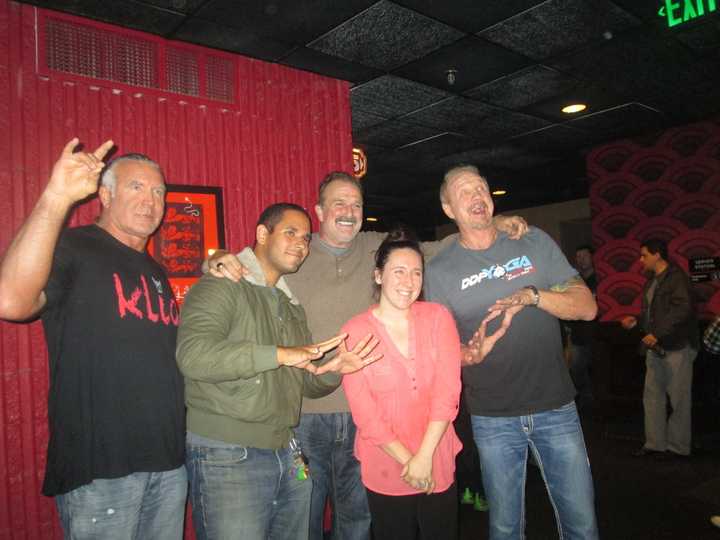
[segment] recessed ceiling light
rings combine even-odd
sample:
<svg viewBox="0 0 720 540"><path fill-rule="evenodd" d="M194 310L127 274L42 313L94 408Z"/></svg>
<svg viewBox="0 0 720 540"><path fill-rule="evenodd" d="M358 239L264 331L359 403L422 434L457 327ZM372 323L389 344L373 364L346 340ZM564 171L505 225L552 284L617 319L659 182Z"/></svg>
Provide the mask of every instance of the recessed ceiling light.
<svg viewBox="0 0 720 540"><path fill-rule="evenodd" d="M504 195L508 192L505 190L504 190L499 189L492 192L492 195L501 196L499 195Z"/></svg>
<svg viewBox="0 0 720 540"><path fill-rule="evenodd" d="M563 113L569 114L573 114L584 110L588 107L586 105L581 103L576 103L578 104L571 104L566 106L561 109Z"/></svg>
<svg viewBox="0 0 720 540"><path fill-rule="evenodd" d="M371 222L377 222L378 220L378 218L374 217L368 217L367 216L366 221Z"/></svg>

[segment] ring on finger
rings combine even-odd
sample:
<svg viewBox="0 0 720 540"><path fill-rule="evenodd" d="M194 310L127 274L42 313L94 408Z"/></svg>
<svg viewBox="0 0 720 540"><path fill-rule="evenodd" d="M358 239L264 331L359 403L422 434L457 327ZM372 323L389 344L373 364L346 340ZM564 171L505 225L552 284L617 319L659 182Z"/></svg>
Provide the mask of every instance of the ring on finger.
<svg viewBox="0 0 720 540"><path fill-rule="evenodd" d="M221 270L224 266L225 265L221 262L218 262L216 266L216 270Z"/></svg>

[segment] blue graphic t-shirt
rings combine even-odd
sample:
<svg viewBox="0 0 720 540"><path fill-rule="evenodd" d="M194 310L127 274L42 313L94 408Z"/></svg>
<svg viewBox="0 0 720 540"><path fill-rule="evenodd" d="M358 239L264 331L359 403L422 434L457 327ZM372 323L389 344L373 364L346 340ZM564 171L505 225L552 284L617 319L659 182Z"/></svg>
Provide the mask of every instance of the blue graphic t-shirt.
<svg viewBox="0 0 720 540"><path fill-rule="evenodd" d="M564 282L577 275L555 242L542 230L531 228L521 240L511 240L503 233L499 233L495 243L487 250L469 250L456 241L430 261L426 267L424 290L426 300L441 303L448 307L455 317L463 344L468 342L495 301L531 284L542 290ZM467 404L471 414L490 416L514 416L554 409L571 401L575 392L563 358L559 324L557 318L538 308L526 307L516 314L508 331L482 363L462 368ZM501 322L499 318L489 323L488 334L494 332Z"/></svg>

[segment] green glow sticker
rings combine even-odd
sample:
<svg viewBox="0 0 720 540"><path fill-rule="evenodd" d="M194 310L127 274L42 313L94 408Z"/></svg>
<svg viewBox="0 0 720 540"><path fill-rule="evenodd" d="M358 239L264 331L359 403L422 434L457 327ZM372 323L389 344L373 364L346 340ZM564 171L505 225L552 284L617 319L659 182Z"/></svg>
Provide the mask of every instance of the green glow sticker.
<svg viewBox="0 0 720 540"><path fill-rule="evenodd" d="M690 21L717 11L717 0L664 0L664 4L658 12L658 16L666 18L668 27L673 27Z"/></svg>

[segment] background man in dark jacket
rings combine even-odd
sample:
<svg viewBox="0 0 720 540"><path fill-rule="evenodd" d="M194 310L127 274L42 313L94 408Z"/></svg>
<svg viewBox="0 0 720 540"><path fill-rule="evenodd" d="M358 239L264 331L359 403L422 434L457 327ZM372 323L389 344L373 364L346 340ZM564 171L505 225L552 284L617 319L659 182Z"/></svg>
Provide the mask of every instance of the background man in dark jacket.
<svg viewBox="0 0 720 540"><path fill-rule="evenodd" d="M697 325L694 312L689 279L679 267L669 261L665 243L659 240L646 240L640 247L640 260L645 271L651 276L644 287L640 320L630 315L620 321L624 328L631 329L638 325L643 333L642 343L646 348L646 376L643 400L645 419L645 445L634 454L640 456L656 455L666 451L676 455L687 456L691 450L691 394L693 362L697 352ZM666 410L666 396L670 397L672 412L668 418Z"/></svg>

